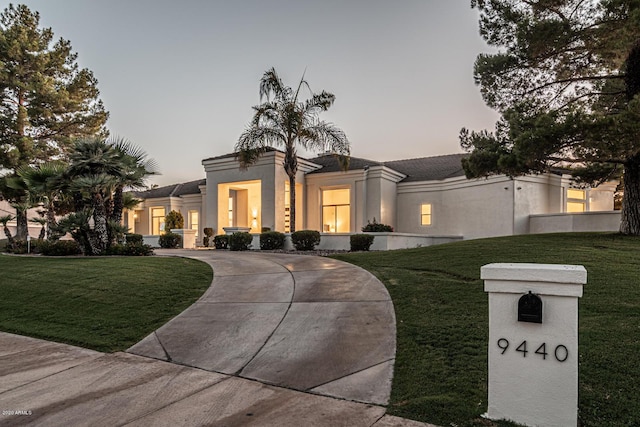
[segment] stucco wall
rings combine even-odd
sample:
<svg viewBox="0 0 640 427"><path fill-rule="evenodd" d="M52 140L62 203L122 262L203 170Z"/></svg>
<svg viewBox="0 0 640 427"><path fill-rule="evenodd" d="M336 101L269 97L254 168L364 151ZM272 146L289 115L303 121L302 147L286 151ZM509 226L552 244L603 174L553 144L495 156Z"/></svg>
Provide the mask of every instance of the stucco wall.
<svg viewBox="0 0 640 427"><path fill-rule="evenodd" d="M530 218L530 234L544 233L567 232L575 232L600 231L604 232L608 231L615 232L619 230L621 215L620 211L603 211L603 212L563 213L540 215L532 215Z"/></svg>
<svg viewBox="0 0 640 427"><path fill-rule="evenodd" d="M436 235L461 235L466 239L493 236L508 235L513 233L513 181L503 177L492 177L487 179L471 180L461 177L438 182L426 183L398 183L397 214L397 232ZM421 225L420 209L422 204L432 204L432 224L427 226Z"/></svg>

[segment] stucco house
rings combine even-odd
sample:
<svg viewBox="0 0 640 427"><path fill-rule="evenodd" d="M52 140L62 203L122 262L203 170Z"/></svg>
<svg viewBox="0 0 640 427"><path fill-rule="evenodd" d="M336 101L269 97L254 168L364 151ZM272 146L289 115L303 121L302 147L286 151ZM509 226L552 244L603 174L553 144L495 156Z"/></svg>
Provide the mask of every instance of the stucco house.
<svg viewBox="0 0 640 427"><path fill-rule="evenodd" d="M296 229L318 229L329 242L332 236L345 236L359 232L364 225L373 220L393 226L397 235L466 239L554 231L595 231L616 230L621 216L614 209L615 183L607 183L595 188L575 188L570 176L560 172L525 176L513 179L504 175L478 179L467 179L461 166L462 153L447 155L381 162L352 157L347 171L341 170L335 156L323 155L309 159L300 158L296 186ZM246 170L241 170L233 154L203 159L205 179L158 188L136 194L143 201L136 210L125 215L125 223L136 233L155 236L164 231L164 217L171 210L180 211L185 218L185 228L195 230L197 242L201 241L203 227L211 227L216 234L224 234L227 227L246 227L253 233L260 233L263 228L289 233L289 183L283 167L284 154L272 148L262 156L257 163Z"/></svg>

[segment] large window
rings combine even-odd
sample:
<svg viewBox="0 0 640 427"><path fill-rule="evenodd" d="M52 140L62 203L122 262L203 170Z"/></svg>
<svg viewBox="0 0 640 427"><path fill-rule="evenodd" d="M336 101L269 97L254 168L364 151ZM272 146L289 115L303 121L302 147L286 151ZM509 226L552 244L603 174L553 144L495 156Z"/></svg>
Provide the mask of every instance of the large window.
<svg viewBox="0 0 640 427"><path fill-rule="evenodd" d="M569 188L567 191L567 207L566 211L569 213L584 212L586 211L586 190Z"/></svg>
<svg viewBox="0 0 640 427"><path fill-rule="evenodd" d="M421 207L421 225L426 226L428 226L432 224L432 205L430 204L422 204Z"/></svg>
<svg viewBox="0 0 640 427"><path fill-rule="evenodd" d="M322 216L323 232L337 233L346 233L350 232L350 190L348 189L340 189L326 190L322 191Z"/></svg>
<svg viewBox="0 0 640 427"><path fill-rule="evenodd" d="M199 235L199 212L196 210L191 210L188 212L189 220L189 228L196 231L195 236L198 237Z"/></svg>
<svg viewBox="0 0 640 427"><path fill-rule="evenodd" d="M165 229L165 208L151 208L152 224L152 235L159 235L163 233Z"/></svg>

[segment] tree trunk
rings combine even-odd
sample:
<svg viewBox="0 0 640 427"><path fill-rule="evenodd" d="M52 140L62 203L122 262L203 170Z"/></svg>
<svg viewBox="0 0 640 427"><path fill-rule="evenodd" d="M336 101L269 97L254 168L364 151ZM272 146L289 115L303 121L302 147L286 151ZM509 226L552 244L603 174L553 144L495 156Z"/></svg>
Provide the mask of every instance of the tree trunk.
<svg viewBox="0 0 640 427"><path fill-rule="evenodd" d="M290 209L290 232L292 233L296 231L296 189L295 185L296 181L297 165L297 159L294 140L287 145L285 152L284 168L289 178L290 192L289 191L290 199L289 207Z"/></svg>
<svg viewBox="0 0 640 427"><path fill-rule="evenodd" d="M6 223L3 225L5 236L7 237L7 241L8 247L12 247L14 243L14 239Z"/></svg>
<svg viewBox="0 0 640 427"><path fill-rule="evenodd" d="M46 232L46 236L47 240L55 239L59 236L53 234L53 229L57 224L55 217L54 205L53 202L50 202L46 212L47 226Z"/></svg>
<svg viewBox="0 0 640 427"><path fill-rule="evenodd" d="M624 191L622 204L622 208L620 229L620 233L627 235L640 235L640 156L636 156L625 163L624 168L624 175L623 179Z"/></svg>
<svg viewBox="0 0 640 427"><path fill-rule="evenodd" d="M122 220L123 204L123 186L118 186L115 190L113 198L113 206L111 215L111 219L119 224L120 224Z"/></svg>
<svg viewBox="0 0 640 427"><path fill-rule="evenodd" d="M295 206L296 200L295 182L296 184L295 174L289 177L290 195L289 205L290 211L289 213L290 217L290 232L292 233L296 231L296 210Z"/></svg>
<svg viewBox="0 0 640 427"><path fill-rule="evenodd" d="M27 241L28 231L28 224L27 211L20 207L16 207L16 233L15 240L23 241Z"/></svg>
<svg viewBox="0 0 640 427"><path fill-rule="evenodd" d="M93 207L94 210L93 215L94 224L95 240L91 245L96 248L100 254L108 247L109 238L108 236L107 219L104 199L100 193L95 193L93 199L94 200Z"/></svg>

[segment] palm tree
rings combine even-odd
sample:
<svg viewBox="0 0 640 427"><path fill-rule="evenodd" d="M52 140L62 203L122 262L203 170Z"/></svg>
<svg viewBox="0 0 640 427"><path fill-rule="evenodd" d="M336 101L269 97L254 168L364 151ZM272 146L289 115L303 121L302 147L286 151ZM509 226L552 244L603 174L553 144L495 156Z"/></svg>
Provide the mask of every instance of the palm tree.
<svg viewBox="0 0 640 427"><path fill-rule="evenodd" d="M349 142L344 132L332 124L319 120L319 114L329 109L335 101L335 96L325 91L313 93L303 75L295 91L284 84L273 67L265 72L260 81L259 93L261 104L253 107L254 115L250 124L240 137L235 147L235 151L241 167L245 168L256 162L267 149L274 146L284 148L285 158L283 166L289 178L290 198L290 231L295 232L296 204L296 192L295 185L298 166L296 152L297 144L308 150L319 152L329 151L337 155L344 169L348 168L348 157L350 153ZM304 85L311 93L311 97L303 101L298 98Z"/></svg>
<svg viewBox="0 0 640 427"><path fill-rule="evenodd" d="M51 232L55 229L56 219L55 202L59 201L64 197L63 190L64 184L63 177L68 165L61 162L48 162L32 167L22 167L17 170L17 174L24 182L26 186L32 202L39 203L43 203L45 209L47 229L46 234L47 239L53 238Z"/></svg>
<svg viewBox="0 0 640 427"><path fill-rule="evenodd" d="M122 214L125 207L125 202L123 194L125 188L132 189L141 189L145 188L146 180L147 176L158 174L154 160L148 158L147 154L140 148L125 139L119 138L108 142L116 151L122 165L122 170L118 177L118 181L113 196L113 208L109 219L119 224L122 220Z"/></svg>
<svg viewBox="0 0 640 427"><path fill-rule="evenodd" d="M108 225L109 214L112 210L113 192L117 185L118 179L123 173L124 167L118 153L113 146L101 139L95 138L77 141L74 152L70 155L70 163L66 176L75 197L75 212L89 212L93 223L93 228L87 234L88 244L82 244L87 250L84 254L101 254L108 248L112 240ZM73 223L84 231L87 227ZM80 219L89 217L86 215L76 217Z"/></svg>
<svg viewBox="0 0 640 427"><path fill-rule="evenodd" d="M3 226L3 230L7 239L7 247L12 247L14 243L14 239L7 225L8 222L12 221L15 217L12 215L3 215L5 216L0 216L0 222Z"/></svg>
<svg viewBox="0 0 640 427"><path fill-rule="evenodd" d="M45 237L45 231L47 223L47 219L41 216L39 217L34 217L29 220L29 222L30 222L41 225L41 229L38 238L38 240L43 240ZM43 216L46 212L42 212Z"/></svg>
<svg viewBox="0 0 640 427"><path fill-rule="evenodd" d="M116 179L112 176L105 174L97 174L95 175L86 175L75 178L71 188L78 192L88 196L91 215L93 222L93 232L89 234L92 255L102 254L109 246L111 240L108 224L108 218L106 204L107 195L111 195L116 183Z"/></svg>
<svg viewBox="0 0 640 427"><path fill-rule="evenodd" d="M28 236L28 224L27 211L33 206L30 202L27 188L23 179L14 173L0 177L0 192L6 200L11 200L10 204L16 211L15 219L16 221L16 233L15 240L20 241L26 241Z"/></svg>

